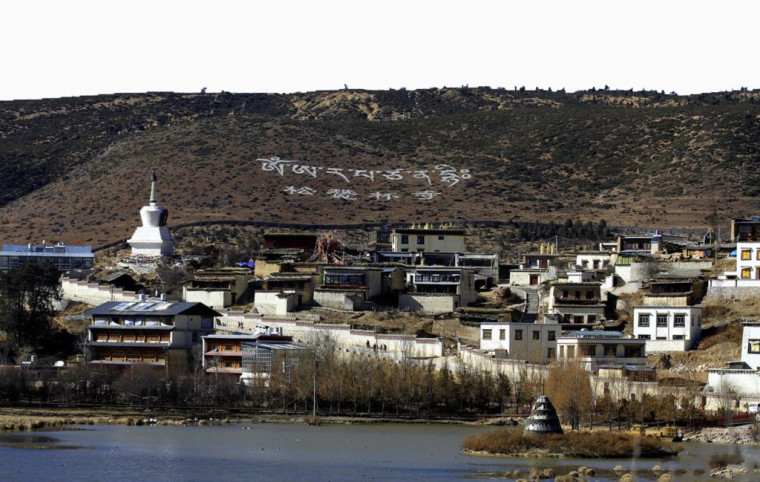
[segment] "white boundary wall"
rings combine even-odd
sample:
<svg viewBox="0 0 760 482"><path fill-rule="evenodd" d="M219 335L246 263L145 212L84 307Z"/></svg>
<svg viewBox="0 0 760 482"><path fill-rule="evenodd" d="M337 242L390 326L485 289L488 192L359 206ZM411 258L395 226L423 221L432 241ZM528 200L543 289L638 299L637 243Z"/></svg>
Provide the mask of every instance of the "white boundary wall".
<svg viewBox="0 0 760 482"><path fill-rule="evenodd" d="M233 312L225 312L221 310L224 315L218 319L216 330L243 331L253 332L258 328L264 326L281 329L283 334L294 338L294 342L308 344L317 342L323 338L328 338L339 346L346 347L357 347L391 353L397 353L409 357L424 358L439 357L443 355L443 342L437 338L418 338L413 335L389 334L383 334L370 330L360 330L352 329L350 325L317 323L309 321L297 320L293 318L278 318Z"/></svg>
<svg viewBox="0 0 760 482"><path fill-rule="evenodd" d="M99 305L106 302L113 301L138 301L139 295L135 292L122 290L114 287L113 292L110 285L100 285L72 279L65 277L61 278L62 297L69 300L87 303L93 305Z"/></svg>

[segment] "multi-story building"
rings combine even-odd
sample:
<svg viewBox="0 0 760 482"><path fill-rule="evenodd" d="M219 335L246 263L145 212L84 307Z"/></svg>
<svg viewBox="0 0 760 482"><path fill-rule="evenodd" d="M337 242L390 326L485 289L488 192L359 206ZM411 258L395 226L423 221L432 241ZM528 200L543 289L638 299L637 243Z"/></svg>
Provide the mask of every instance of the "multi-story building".
<svg viewBox="0 0 760 482"><path fill-rule="evenodd" d="M322 269L322 283L314 291L314 302L321 306L349 311L359 308L366 302L379 298L382 294L382 279L383 267L363 267L327 266Z"/></svg>
<svg viewBox="0 0 760 482"><path fill-rule="evenodd" d="M708 381L704 391L706 398L706 409L741 409L748 410L751 404L756 412L760 403L760 342L760 322L744 322L740 361L729 362L727 368L717 368L708 370Z"/></svg>
<svg viewBox="0 0 760 482"><path fill-rule="evenodd" d="M183 287L183 299L188 302L199 302L213 308L223 308L237 304L238 300L248 288L248 281L249 269L243 268L224 267L226 268L206 269L197 271L193 279Z"/></svg>
<svg viewBox="0 0 760 482"><path fill-rule="evenodd" d="M206 373L230 375L239 379L244 372L243 355L243 345L247 343L263 342L271 344L292 344L292 337L275 333L263 332L250 335L236 334L219 334L207 335L202 338L203 349L203 368Z"/></svg>
<svg viewBox="0 0 760 482"><path fill-rule="evenodd" d="M499 277L499 258L498 254L489 254L467 253L463 254L457 253L455 256L455 266L463 268L467 268L475 270L475 282L477 287L486 287L498 283Z"/></svg>
<svg viewBox="0 0 760 482"><path fill-rule="evenodd" d="M582 270L591 270L595 271L600 270L606 270L614 264L612 254L608 252L582 252L577 254L575 263L576 267Z"/></svg>
<svg viewBox="0 0 760 482"><path fill-rule="evenodd" d="M465 230L451 225L441 225L437 227L427 224L428 225L413 226L409 228L397 228L393 230L390 236L391 246L391 250L395 252L431 252L460 253L465 251Z"/></svg>
<svg viewBox="0 0 760 482"><path fill-rule="evenodd" d="M29 244L23 245L3 244L0 253L0 270L4 271L17 268L28 262L37 263L48 262L63 272L81 269L92 269L94 261L94 255L89 246L69 246L59 243L54 245L37 245Z"/></svg>
<svg viewBox="0 0 760 482"><path fill-rule="evenodd" d="M633 313L634 325L634 336L639 339L646 340L647 352L672 351L683 351L695 348L701 337L701 328L702 308L694 306L649 306L640 305L634 307Z"/></svg>
<svg viewBox="0 0 760 482"><path fill-rule="evenodd" d="M551 244L546 245L542 244L538 253L528 253L523 255L519 268L510 271L510 284L515 285L536 285L549 280L553 275L555 280L557 272L553 274L549 270L553 268L555 271L559 267L561 256L557 254L555 245Z"/></svg>
<svg viewBox="0 0 760 482"><path fill-rule="evenodd" d="M731 219L731 229L730 234L732 242L760 242L760 216L754 216L750 218L737 218Z"/></svg>
<svg viewBox="0 0 760 482"><path fill-rule="evenodd" d="M496 357L517 360L524 360L534 363L549 363L557 360L556 348L557 344L556 339L561 333L560 327L554 324L540 323L517 323L484 322L480 323L480 349L486 351L493 352Z"/></svg>
<svg viewBox="0 0 760 482"><path fill-rule="evenodd" d="M577 361L586 369L593 372L598 372L601 368L608 369L614 368L621 369L631 369L635 370L646 365L646 344L645 340L627 337L621 332L589 330L567 332L557 337L557 355L559 361Z"/></svg>
<svg viewBox="0 0 760 482"><path fill-rule="evenodd" d="M477 294L475 288L473 271L468 269L441 267L421 267L406 272L407 276L409 289L407 293L399 295L399 308L405 310L418 311L430 314L450 312L459 307L464 307L475 301Z"/></svg>
<svg viewBox="0 0 760 482"><path fill-rule="evenodd" d="M277 291L285 293L293 293L295 297L296 306L301 306L311 303L313 299L315 286L318 284L319 276L316 272L281 272L272 274L264 280L263 287L264 291Z"/></svg>
<svg viewBox="0 0 760 482"><path fill-rule="evenodd" d="M551 282L549 293L548 312L549 318L554 318L560 323L571 325L591 325L601 322L604 318L605 304L601 298L601 283L597 282L578 283L574 282Z"/></svg>
<svg viewBox="0 0 760 482"><path fill-rule="evenodd" d="M710 280L710 286L718 288L733 288L740 287L755 288L760 287L760 215L749 219L739 218L731 220L731 234L732 240L736 241L736 266L735 271L728 271L714 280Z"/></svg>
<svg viewBox="0 0 760 482"><path fill-rule="evenodd" d="M220 314L202 303L155 301L140 301L136 302L107 302L86 312L93 321L88 327L87 346L89 350L89 363L95 365L114 365L119 366L139 364L146 364L165 368L168 375L181 375L189 373L189 355L192 348L200 343L203 336L214 333L214 317Z"/></svg>

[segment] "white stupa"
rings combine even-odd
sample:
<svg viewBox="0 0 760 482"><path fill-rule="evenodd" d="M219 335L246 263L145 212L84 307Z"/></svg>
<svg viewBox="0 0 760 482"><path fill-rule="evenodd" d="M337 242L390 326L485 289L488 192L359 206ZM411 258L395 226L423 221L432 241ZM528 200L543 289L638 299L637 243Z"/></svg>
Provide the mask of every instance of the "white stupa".
<svg viewBox="0 0 760 482"><path fill-rule="evenodd" d="M140 211L142 226L138 227L132 236L127 242L131 245L132 251L132 255L159 256L171 256L173 253L174 241L166 225L168 214L168 210L157 204L156 197L156 184L157 178L154 171L151 180L151 191L149 205L143 206Z"/></svg>

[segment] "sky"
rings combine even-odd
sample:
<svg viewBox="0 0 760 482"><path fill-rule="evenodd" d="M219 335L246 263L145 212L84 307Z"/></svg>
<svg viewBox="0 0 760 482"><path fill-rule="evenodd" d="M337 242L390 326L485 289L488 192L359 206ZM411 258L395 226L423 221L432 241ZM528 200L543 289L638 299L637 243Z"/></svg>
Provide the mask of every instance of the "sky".
<svg viewBox="0 0 760 482"><path fill-rule="evenodd" d="M757 21L760 16L760 3L756 0L691 1L671 0L544 0L520 1L322 0L302 1L216 0L212 1L112 0L5 0L0 3L0 100L49 98L113 93L160 91L187 92L266 92L281 93L342 89L384 89L477 86L581 90L595 88L654 90L684 94L760 88L760 65L754 48L760 43Z"/></svg>

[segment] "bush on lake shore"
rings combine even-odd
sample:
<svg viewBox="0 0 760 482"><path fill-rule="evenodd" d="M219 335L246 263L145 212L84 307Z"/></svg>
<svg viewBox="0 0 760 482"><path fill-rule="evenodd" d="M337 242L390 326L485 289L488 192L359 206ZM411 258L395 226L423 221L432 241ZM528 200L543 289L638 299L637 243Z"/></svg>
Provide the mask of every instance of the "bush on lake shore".
<svg viewBox="0 0 760 482"><path fill-rule="evenodd" d="M600 431L588 432L570 432L563 435L529 435L517 430L499 430L469 437L464 442L464 450L476 452L486 452L494 454L515 455L530 453L588 458L609 458L654 457L677 454L682 449L678 446L665 442L658 438L644 438L621 432Z"/></svg>

